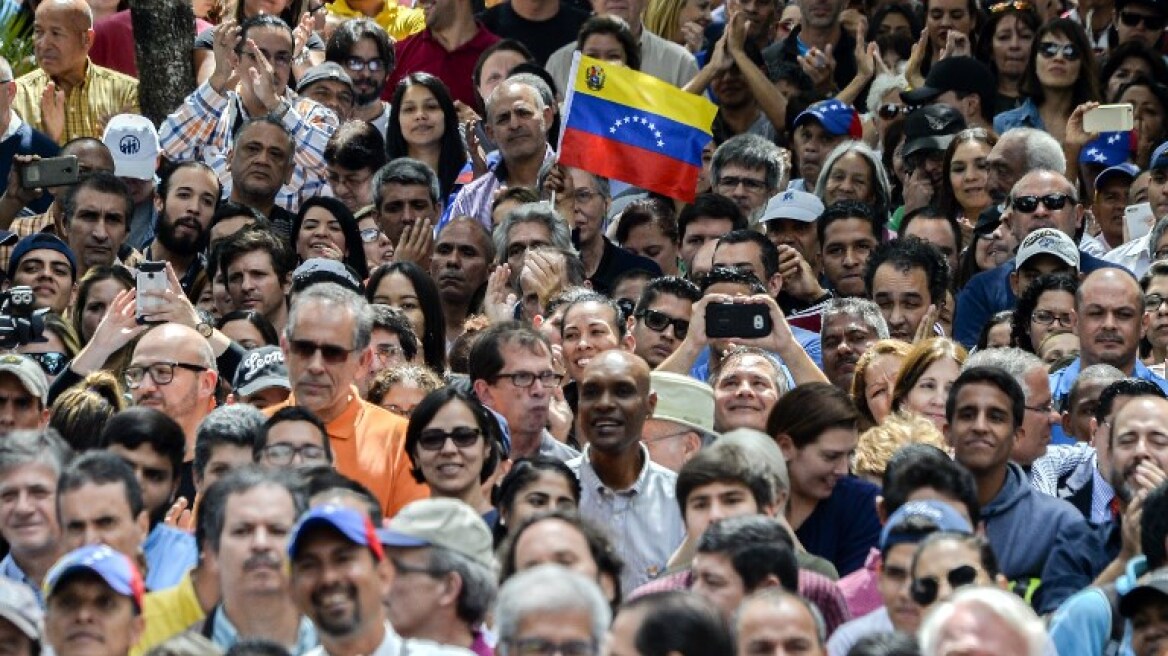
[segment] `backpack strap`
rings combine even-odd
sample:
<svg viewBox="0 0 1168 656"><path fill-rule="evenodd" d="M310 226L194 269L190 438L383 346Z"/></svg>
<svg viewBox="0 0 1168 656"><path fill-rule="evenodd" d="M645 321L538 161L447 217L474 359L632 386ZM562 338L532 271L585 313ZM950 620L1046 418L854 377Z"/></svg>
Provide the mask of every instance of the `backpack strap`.
<svg viewBox="0 0 1168 656"><path fill-rule="evenodd" d="M1119 606L1120 595L1114 583L1097 587L1108 602L1111 613L1111 628L1108 641L1103 652L1103 656L1117 656L1120 652L1123 640L1126 624L1124 619L1120 613Z"/></svg>

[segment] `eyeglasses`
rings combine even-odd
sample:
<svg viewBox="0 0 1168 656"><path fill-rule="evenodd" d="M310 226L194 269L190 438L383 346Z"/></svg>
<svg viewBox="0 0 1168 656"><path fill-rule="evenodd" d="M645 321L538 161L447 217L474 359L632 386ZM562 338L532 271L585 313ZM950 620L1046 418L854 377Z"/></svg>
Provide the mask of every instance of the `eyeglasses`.
<svg viewBox="0 0 1168 656"><path fill-rule="evenodd" d="M38 363L47 376L57 376L69 365L70 358L66 353L60 352L45 352L41 353L26 353L24 355Z"/></svg>
<svg viewBox="0 0 1168 656"><path fill-rule="evenodd" d="M380 59L364 59L356 57L349 57L345 63L347 68L352 71L360 71L367 70L371 72L376 72L381 70L386 67Z"/></svg>
<svg viewBox="0 0 1168 656"><path fill-rule="evenodd" d="M1032 313L1031 320L1037 324L1047 326L1051 325L1057 321L1060 326L1067 328L1071 327L1074 319L1074 315L1067 313L1061 313L1057 314L1047 310L1036 310Z"/></svg>
<svg viewBox="0 0 1168 656"><path fill-rule="evenodd" d="M1054 410L1054 405L1052 401L1049 401L1040 405L1024 405L1024 409L1043 414L1051 414Z"/></svg>
<svg viewBox="0 0 1168 656"><path fill-rule="evenodd" d="M1145 296L1144 306L1146 312L1157 312L1168 299L1158 294L1149 294Z"/></svg>
<svg viewBox="0 0 1168 656"><path fill-rule="evenodd" d="M381 238L383 234L379 228L366 228L359 231L362 242L369 243L377 242Z"/></svg>
<svg viewBox="0 0 1168 656"><path fill-rule="evenodd" d="M1163 248L1152 253L1152 261L1168 260L1168 248Z"/></svg>
<svg viewBox="0 0 1168 656"><path fill-rule="evenodd" d="M636 318L642 319L647 327L656 332L663 333L669 325L673 325L675 336L679 339L683 339L686 337L690 321L681 319L675 319L661 312L646 309L636 314Z"/></svg>
<svg viewBox="0 0 1168 656"><path fill-rule="evenodd" d="M273 444L265 447L263 453L266 460L273 465L286 466L292 463L295 456L299 455L303 463L310 464L327 462L328 458L325 449L321 446L309 444L298 446L287 444Z"/></svg>
<svg viewBox="0 0 1168 656"><path fill-rule="evenodd" d="M391 358L398 357L403 355L403 350L400 346L392 344L381 344L376 347L375 353L383 362Z"/></svg>
<svg viewBox="0 0 1168 656"><path fill-rule="evenodd" d="M730 176L724 176L718 180L716 185L718 189L726 191L732 191L736 189L741 185L745 190L753 192L761 192L766 190L767 186L765 182L751 178L747 178Z"/></svg>
<svg viewBox="0 0 1168 656"><path fill-rule="evenodd" d="M476 444L482 434L480 429L472 427L458 427L449 432L441 429L426 429L419 432L418 446L424 451L440 451L445 445L448 440L452 440L456 448L467 448Z"/></svg>
<svg viewBox="0 0 1168 656"><path fill-rule="evenodd" d="M1040 202L1044 206L1049 210L1056 211L1063 209L1066 205L1068 201L1077 202L1072 197L1067 194L1061 193L1054 193L1041 196L1031 195L1014 197L1010 202L1011 206L1018 211L1027 214L1035 212Z"/></svg>
<svg viewBox="0 0 1168 656"><path fill-rule="evenodd" d="M1133 13L1126 11L1121 11L1119 14L1120 21L1127 27L1135 27L1141 23L1149 30L1162 30L1167 22L1165 18Z"/></svg>
<svg viewBox="0 0 1168 656"><path fill-rule="evenodd" d="M989 12L992 14L997 14L1008 10L1025 11L1031 9L1032 5L1030 3L1018 0L1007 2L1001 2L993 4L989 6Z"/></svg>
<svg viewBox="0 0 1168 656"><path fill-rule="evenodd" d="M495 376L496 379L503 378L510 379L511 384L518 388L524 388L531 387L537 378L544 387L553 387L559 385L564 376L561 374L551 371L547 371L539 374L528 372L519 372L504 374L500 373Z"/></svg>
<svg viewBox="0 0 1168 656"><path fill-rule="evenodd" d="M573 198L576 203L588 203L600 196L600 193L591 189L585 188L576 188L573 193Z"/></svg>
<svg viewBox="0 0 1168 656"><path fill-rule="evenodd" d="M293 355L310 360L318 350L324 361L329 364L339 364L345 362L349 357L353 350L339 346L326 344L318 344L309 340L289 340L289 347Z"/></svg>
<svg viewBox="0 0 1168 656"><path fill-rule="evenodd" d="M1077 46L1072 43L1068 43L1062 44L1054 42L1042 42L1039 46L1039 54L1045 58L1052 59L1061 54L1067 61L1075 61L1079 59L1080 54Z"/></svg>
<svg viewBox="0 0 1168 656"><path fill-rule="evenodd" d="M124 377L129 389L137 389L148 373L156 385L166 385L172 382L176 368L181 368L196 372L202 372L208 370L204 366L186 363L172 362L158 362L144 366L132 366L127 368L124 373Z"/></svg>
<svg viewBox="0 0 1168 656"><path fill-rule="evenodd" d="M567 641L558 643L540 638L525 638L523 639L511 640L507 642L512 648L508 653L513 653L517 656L554 656L558 654L562 656L592 656L598 652L596 643L591 641Z"/></svg>
<svg viewBox="0 0 1168 656"><path fill-rule="evenodd" d="M878 107L877 112L878 116L883 119L888 120L894 119L900 115L909 113L911 110L910 106L893 103L886 103Z"/></svg>
<svg viewBox="0 0 1168 656"><path fill-rule="evenodd" d="M918 605L927 606L936 601L939 591L939 580L935 577L925 577L913 580L910 591L911 596ZM945 578L953 589L972 584L977 578L978 572L976 568L970 565L963 565L948 572Z"/></svg>

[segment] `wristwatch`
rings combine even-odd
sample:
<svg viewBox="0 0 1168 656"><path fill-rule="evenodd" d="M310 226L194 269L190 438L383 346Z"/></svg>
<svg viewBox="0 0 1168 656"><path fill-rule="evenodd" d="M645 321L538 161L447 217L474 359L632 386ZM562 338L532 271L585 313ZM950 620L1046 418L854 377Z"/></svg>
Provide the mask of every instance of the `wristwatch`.
<svg viewBox="0 0 1168 656"><path fill-rule="evenodd" d="M214 326L206 322L199 322L195 327L196 331L204 338L207 339L211 338L214 332Z"/></svg>

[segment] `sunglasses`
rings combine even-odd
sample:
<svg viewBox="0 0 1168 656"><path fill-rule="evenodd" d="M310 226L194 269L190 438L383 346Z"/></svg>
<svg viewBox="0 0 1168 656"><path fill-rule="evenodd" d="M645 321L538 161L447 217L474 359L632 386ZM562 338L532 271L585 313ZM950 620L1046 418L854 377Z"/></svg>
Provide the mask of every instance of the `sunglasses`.
<svg viewBox="0 0 1168 656"><path fill-rule="evenodd" d="M647 327L656 332L664 332L667 327L672 325L674 329L674 333L677 339L685 339L690 323L688 320L672 318L665 314L654 310L644 310L635 316L642 319Z"/></svg>
<svg viewBox="0 0 1168 656"><path fill-rule="evenodd" d="M1155 31L1162 30L1168 21L1164 18L1139 14L1124 11L1119 14L1120 21L1127 27L1135 27L1142 23L1146 29Z"/></svg>
<svg viewBox="0 0 1168 656"><path fill-rule="evenodd" d="M300 358L311 359L319 351L324 361L329 364L339 364L345 362L353 350L334 345L320 344L306 340L289 340L289 346L291 353Z"/></svg>
<svg viewBox="0 0 1168 656"><path fill-rule="evenodd" d="M468 448L477 443L482 433L478 428L466 427L459 427L449 431L438 429L423 429L419 434L418 446L422 449L428 451L438 451L442 449L449 438L457 448Z"/></svg>
<svg viewBox="0 0 1168 656"><path fill-rule="evenodd" d="M1019 196L1012 199L1011 206L1018 211L1027 214L1035 212L1040 202L1044 206L1049 210L1056 211L1063 209L1068 202L1073 200L1069 195L1061 193L1054 193L1041 196L1030 195L1024 196Z"/></svg>
<svg viewBox="0 0 1168 656"><path fill-rule="evenodd" d="M888 103L880 105L877 109L877 113L879 117L885 120L891 120L896 118L901 115L906 115L913 109L909 106L895 103Z"/></svg>
<svg viewBox="0 0 1168 656"><path fill-rule="evenodd" d="M939 580L935 577L925 577L912 580L910 592L912 598L919 606L928 606L936 601L939 591ZM953 590L975 583L979 572L974 566L964 565L949 571L945 578Z"/></svg>
<svg viewBox="0 0 1168 656"><path fill-rule="evenodd" d="M365 243L371 243L376 242L381 238L382 234L381 229L373 227L375 228L366 228L359 231L360 239Z"/></svg>
<svg viewBox="0 0 1168 656"><path fill-rule="evenodd" d="M1080 55L1079 50L1074 44L1070 43L1061 44L1054 42L1042 42L1039 46L1039 53L1045 58L1052 59L1060 54L1068 61L1074 61L1078 60Z"/></svg>
<svg viewBox="0 0 1168 656"><path fill-rule="evenodd" d="M70 361L70 357L66 353L60 352L46 352L42 353L27 353L26 356L38 363L47 376L54 376L58 375L66 368Z"/></svg>

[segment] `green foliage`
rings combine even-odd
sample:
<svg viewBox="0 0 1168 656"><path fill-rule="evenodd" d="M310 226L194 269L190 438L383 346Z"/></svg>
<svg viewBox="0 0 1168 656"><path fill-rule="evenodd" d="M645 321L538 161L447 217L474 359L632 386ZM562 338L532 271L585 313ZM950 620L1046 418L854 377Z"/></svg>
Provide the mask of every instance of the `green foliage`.
<svg viewBox="0 0 1168 656"><path fill-rule="evenodd" d="M31 36L31 19L28 14L20 12L13 12L0 19L0 54L10 63L15 78L36 69L33 53L33 44Z"/></svg>

